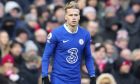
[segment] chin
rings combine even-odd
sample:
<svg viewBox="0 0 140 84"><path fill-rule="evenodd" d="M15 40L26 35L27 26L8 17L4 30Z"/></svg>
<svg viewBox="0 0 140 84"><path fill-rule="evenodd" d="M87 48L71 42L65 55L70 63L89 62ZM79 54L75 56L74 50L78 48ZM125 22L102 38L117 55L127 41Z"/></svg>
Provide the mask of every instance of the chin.
<svg viewBox="0 0 140 84"><path fill-rule="evenodd" d="M76 25L72 25L72 27L78 26Z"/></svg>
<svg viewBox="0 0 140 84"><path fill-rule="evenodd" d="M73 24L70 26L74 26L72 27L79 25L77 24Z"/></svg>

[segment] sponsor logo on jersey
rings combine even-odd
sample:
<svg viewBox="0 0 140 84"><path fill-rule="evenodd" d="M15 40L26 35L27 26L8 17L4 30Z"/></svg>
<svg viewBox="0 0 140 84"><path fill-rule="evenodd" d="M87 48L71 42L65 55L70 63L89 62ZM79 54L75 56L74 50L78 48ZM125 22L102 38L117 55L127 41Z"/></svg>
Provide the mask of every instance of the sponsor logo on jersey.
<svg viewBox="0 0 140 84"><path fill-rule="evenodd" d="M63 43L66 43L70 40L63 40Z"/></svg>
<svg viewBox="0 0 140 84"><path fill-rule="evenodd" d="M77 56L78 52L78 49L76 48L72 48L68 50L69 56L66 57L66 59L67 63L72 64L76 63L78 60L78 54Z"/></svg>

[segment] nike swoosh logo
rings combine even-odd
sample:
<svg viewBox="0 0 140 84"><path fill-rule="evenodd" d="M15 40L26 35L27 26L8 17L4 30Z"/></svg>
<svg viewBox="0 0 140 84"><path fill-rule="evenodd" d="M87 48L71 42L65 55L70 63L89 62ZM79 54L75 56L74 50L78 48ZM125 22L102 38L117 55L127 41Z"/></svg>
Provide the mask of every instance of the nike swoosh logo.
<svg viewBox="0 0 140 84"><path fill-rule="evenodd" d="M69 41L70 40L63 40L63 43L65 43Z"/></svg>

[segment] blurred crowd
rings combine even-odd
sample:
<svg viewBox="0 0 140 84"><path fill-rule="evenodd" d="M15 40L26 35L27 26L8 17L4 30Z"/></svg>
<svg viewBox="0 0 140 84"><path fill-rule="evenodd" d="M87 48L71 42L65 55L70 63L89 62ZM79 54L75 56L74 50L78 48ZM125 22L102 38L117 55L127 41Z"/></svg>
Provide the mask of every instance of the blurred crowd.
<svg viewBox="0 0 140 84"><path fill-rule="evenodd" d="M91 50L95 64L96 75L97 77L96 84L140 84L140 24L140 0L76 0L80 9L80 23L79 25L86 29L90 32L91 36ZM67 2L72 0L0 0L0 84L41 84L41 58L43 53L46 42L47 36L53 29L61 25L65 22L64 16L65 12L63 8ZM89 79L86 68L84 62L81 68L82 76L82 84L89 84ZM53 61L49 66L49 74L51 71Z"/></svg>

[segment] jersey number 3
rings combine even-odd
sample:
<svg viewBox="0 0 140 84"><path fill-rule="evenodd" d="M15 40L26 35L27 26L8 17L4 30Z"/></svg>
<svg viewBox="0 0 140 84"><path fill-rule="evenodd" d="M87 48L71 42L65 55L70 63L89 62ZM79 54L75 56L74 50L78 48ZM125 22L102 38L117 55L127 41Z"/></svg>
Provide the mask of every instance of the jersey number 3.
<svg viewBox="0 0 140 84"><path fill-rule="evenodd" d="M69 64L73 64L77 62L78 58L77 52L78 54L78 49L76 48L72 48L68 50L69 55L70 54L66 59L66 60Z"/></svg>

